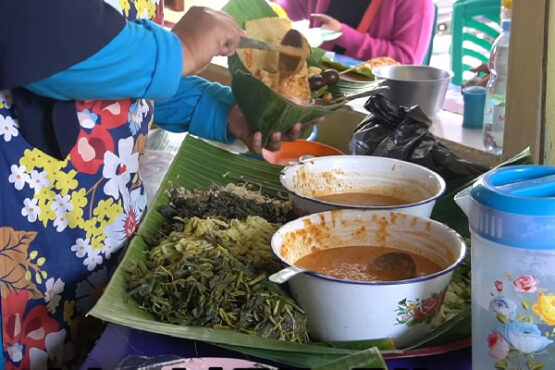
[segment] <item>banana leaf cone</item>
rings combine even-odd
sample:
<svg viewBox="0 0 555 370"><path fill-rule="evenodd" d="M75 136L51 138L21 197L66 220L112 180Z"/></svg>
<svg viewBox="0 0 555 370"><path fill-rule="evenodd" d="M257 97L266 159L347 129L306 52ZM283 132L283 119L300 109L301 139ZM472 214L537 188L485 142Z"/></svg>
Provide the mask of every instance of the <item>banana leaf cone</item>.
<svg viewBox="0 0 555 370"><path fill-rule="evenodd" d="M344 103L322 106L318 105L308 106L303 106L296 104L277 93L246 69L237 54L228 59L228 67L232 77L232 90L237 102L252 130L262 132L264 148L268 143L272 132L279 131L285 134L296 122L307 123L312 121L344 106ZM306 138L310 135L312 128L309 124L301 133L301 137Z"/></svg>
<svg viewBox="0 0 555 370"><path fill-rule="evenodd" d="M317 105L303 106L296 104L280 95L250 73L240 60L239 56L236 54L228 58L228 68L232 76L232 90L239 106L253 130L263 132L263 147L268 144L271 133L275 131L286 132L297 122L307 123L317 118L322 117L344 106L345 102L325 106ZM231 0L221 9L232 16L244 30L246 21L268 17L279 17L265 0ZM371 89L375 87L374 81L350 81L341 79L336 86L330 86L329 91L336 97L360 93ZM312 47L312 53L307 59L308 65L321 66L321 60L324 55L324 50ZM313 127L307 126L301 134L301 138L308 138Z"/></svg>

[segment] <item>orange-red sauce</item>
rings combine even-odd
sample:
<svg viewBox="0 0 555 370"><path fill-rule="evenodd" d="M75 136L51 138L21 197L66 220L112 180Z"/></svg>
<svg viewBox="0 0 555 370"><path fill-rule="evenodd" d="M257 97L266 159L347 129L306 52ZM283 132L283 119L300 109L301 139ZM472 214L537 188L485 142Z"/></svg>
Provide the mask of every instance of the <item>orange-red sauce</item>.
<svg viewBox="0 0 555 370"><path fill-rule="evenodd" d="M359 192L354 192L350 193L346 192L347 193L339 193L316 196L313 198L332 203L348 205L371 206L393 206L411 203L409 201L396 197L388 195Z"/></svg>
<svg viewBox="0 0 555 370"><path fill-rule="evenodd" d="M305 256L296 261L295 265L324 275L342 279L362 281L393 281L398 280L396 271L371 271L369 267L374 260L385 253L394 252L399 252L399 250L385 247L359 246L348 246L334 248L322 249ZM423 256L404 251L403 252L408 254L414 259L416 267L416 277L426 276L441 271L443 268Z"/></svg>

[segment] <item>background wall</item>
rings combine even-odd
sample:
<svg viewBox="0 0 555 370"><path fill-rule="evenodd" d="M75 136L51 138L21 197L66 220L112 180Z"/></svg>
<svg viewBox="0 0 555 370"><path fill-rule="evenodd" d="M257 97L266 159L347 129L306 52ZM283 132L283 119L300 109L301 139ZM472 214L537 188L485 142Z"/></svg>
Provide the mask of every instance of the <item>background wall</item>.
<svg viewBox="0 0 555 370"><path fill-rule="evenodd" d="M545 115L545 164L555 164L555 150L554 146L555 142L555 46L552 41L547 47L546 88ZM547 37L547 41L551 40L555 40L555 6L550 4L549 13L549 19Z"/></svg>

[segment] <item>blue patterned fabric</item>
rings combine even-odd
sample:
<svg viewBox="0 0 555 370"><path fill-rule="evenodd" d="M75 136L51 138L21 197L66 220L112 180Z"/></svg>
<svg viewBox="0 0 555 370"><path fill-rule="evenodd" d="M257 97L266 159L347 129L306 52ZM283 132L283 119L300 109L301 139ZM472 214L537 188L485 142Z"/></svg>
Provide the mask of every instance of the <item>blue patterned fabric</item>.
<svg viewBox="0 0 555 370"><path fill-rule="evenodd" d="M153 107L150 100L137 99L76 101L75 108L79 124L77 142L63 160L59 160L34 147L20 133L18 108L9 89L0 92L0 190L2 197L0 212L0 284L2 319L2 345L5 367L9 369L68 367L75 363L98 328L96 321L83 317L100 295L117 263L118 257L126 243L136 230L146 207L146 198L139 172L139 155L144 149L149 124L153 119ZM131 19L140 18L161 19L157 0L118 0L116 6L119 12Z"/></svg>

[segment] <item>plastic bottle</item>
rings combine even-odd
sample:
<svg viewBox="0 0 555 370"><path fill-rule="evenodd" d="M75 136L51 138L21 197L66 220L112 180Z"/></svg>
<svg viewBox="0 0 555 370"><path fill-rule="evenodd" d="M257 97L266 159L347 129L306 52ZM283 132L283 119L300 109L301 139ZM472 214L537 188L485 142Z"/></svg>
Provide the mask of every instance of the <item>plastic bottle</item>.
<svg viewBox="0 0 555 370"><path fill-rule="evenodd" d="M483 141L484 149L488 152L497 155L501 155L503 150L503 141L505 121L505 107L508 70L509 48L511 19L504 19L502 22L502 32L493 43L489 61L490 77L489 81L486 87L486 98L484 115L483 134Z"/></svg>
<svg viewBox="0 0 555 370"><path fill-rule="evenodd" d="M500 17L501 21L507 20L511 20L512 14L513 0L502 0L501 16Z"/></svg>

